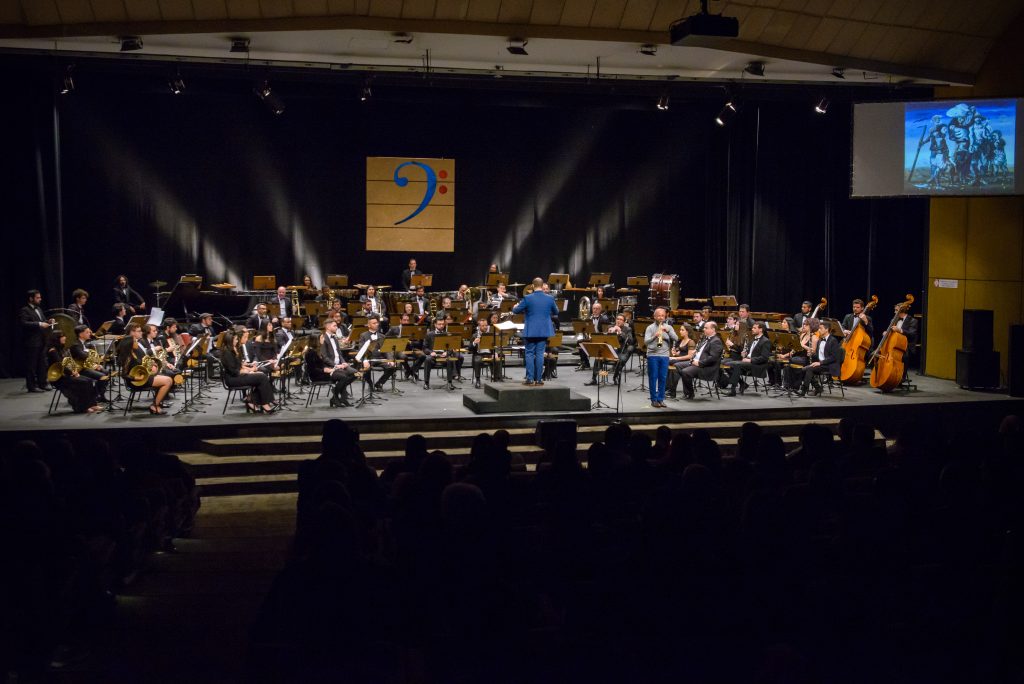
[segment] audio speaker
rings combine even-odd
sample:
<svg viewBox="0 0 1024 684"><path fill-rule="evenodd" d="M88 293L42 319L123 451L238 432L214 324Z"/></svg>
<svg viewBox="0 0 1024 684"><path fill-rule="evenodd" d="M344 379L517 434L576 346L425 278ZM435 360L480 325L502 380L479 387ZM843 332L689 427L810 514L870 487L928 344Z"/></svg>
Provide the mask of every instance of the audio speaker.
<svg viewBox="0 0 1024 684"><path fill-rule="evenodd" d="M536 443L544 449L550 451L557 442L565 440L571 442L575 448L577 444L577 422L572 419L543 419L537 421L536 432Z"/></svg>
<svg viewBox="0 0 1024 684"><path fill-rule="evenodd" d="M1010 396L1020 397L1024 396L1024 325L1011 325L1009 331L1008 370L1007 385Z"/></svg>
<svg viewBox="0 0 1024 684"><path fill-rule="evenodd" d="M964 309L963 316L962 350L970 352L988 352L993 350L993 338L994 314L992 310Z"/></svg>
<svg viewBox="0 0 1024 684"><path fill-rule="evenodd" d="M956 350L956 382L961 388L984 389L995 388L999 387L1000 356L998 352L994 351L983 352L976 351Z"/></svg>

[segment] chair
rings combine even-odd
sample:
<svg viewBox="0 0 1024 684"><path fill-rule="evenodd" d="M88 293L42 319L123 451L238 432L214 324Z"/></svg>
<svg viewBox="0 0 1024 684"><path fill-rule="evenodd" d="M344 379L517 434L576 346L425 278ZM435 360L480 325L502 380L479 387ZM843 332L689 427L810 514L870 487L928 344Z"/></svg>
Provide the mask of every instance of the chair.
<svg viewBox="0 0 1024 684"><path fill-rule="evenodd" d="M244 398L244 395L252 388L247 386L239 387L230 387L227 383L227 375L222 371L220 377L223 387L226 391L226 395L222 415L226 414L226 410L228 406L234 399L240 395Z"/></svg>
<svg viewBox="0 0 1024 684"><path fill-rule="evenodd" d="M834 387L838 386L842 397L845 398L845 387L839 378L831 375L830 373L825 373L818 376L823 379L824 385L828 390L831 396ZM839 349L839 365L841 366L845 358L845 349L841 346Z"/></svg>
<svg viewBox="0 0 1024 684"><path fill-rule="evenodd" d="M51 415L56 412L62 398L62 394L59 389L53 386L53 393L51 397L51 400L48 411L48 415Z"/></svg>
<svg viewBox="0 0 1024 684"><path fill-rule="evenodd" d="M306 396L305 408L309 408L312 404L314 398L319 399L321 390L325 387L333 387L334 381L329 377L319 380L314 379L313 375L309 373L309 357L303 359L303 365L304 373L307 379L308 385L308 390Z"/></svg>
<svg viewBox="0 0 1024 684"><path fill-rule="evenodd" d="M759 380L760 382L760 388L768 396L769 390L768 368L770 364L766 364L759 366L754 366L741 372L741 377L748 377L752 379L752 383L755 391L759 391Z"/></svg>
<svg viewBox="0 0 1024 684"><path fill-rule="evenodd" d="M720 399L719 377L721 368L721 361L720 359L712 366L704 367L699 369L695 382L695 386L703 387L707 393L709 397L713 397Z"/></svg>
<svg viewBox="0 0 1024 684"><path fill-rule="evenodd" d="M123 411L123 416L127 416L131 410L135 403L135 400L138 395L145 393L150 393L155 401L156 391L153 387L136 387L131 384L131 382L124 382L123 385L128 392L128 398Z"/></svg>

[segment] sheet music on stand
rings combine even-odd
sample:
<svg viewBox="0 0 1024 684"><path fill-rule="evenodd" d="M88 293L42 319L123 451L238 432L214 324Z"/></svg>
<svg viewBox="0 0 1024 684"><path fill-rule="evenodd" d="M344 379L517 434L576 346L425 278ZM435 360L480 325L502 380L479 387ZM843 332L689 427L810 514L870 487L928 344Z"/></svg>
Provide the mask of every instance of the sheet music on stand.
<svg viewBox="0 0 1024 684"><path fill-rule="evenodd" d="M164 318L164 314L162 309L158 307L152 307L150 313L147 323L159 327L161 326Z"/></svg>
<svg viewBox="0 0 1024 684"><path fill-rule="evenodd" d="M355 357L356 361L362 362L369 348L373 341L372 339L368 339L362 346L357 353Z"/></svg>

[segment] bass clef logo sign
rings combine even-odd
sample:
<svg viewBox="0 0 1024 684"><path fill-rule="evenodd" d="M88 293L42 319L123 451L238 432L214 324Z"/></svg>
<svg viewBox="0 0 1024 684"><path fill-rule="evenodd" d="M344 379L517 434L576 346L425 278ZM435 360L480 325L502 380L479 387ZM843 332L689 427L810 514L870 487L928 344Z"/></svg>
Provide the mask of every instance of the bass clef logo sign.
<svg viewBox="0 0 1024 684"><path fill-rule="evenodd" d="M444 159L369 157L367 163L367 250L378 251L454 251L454 160Z"/></svg>

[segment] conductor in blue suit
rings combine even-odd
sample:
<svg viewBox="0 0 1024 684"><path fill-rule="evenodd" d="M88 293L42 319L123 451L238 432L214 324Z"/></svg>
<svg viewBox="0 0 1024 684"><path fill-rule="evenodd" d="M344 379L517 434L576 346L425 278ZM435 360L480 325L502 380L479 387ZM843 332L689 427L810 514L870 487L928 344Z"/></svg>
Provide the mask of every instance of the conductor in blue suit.
<svg viewBox="0 0 1024 684"><path fill-rule="evenodd" d="M525 325L522 335L525 341L525 353L526 379L523 384L529 386L542 385L544 356L547 339L555 334L552 317L557 317L558 313L554 298L542 291L543 280L538 277L533 280L534 292L521 300L513 309L513 313L525 313Z"/></svg>

